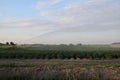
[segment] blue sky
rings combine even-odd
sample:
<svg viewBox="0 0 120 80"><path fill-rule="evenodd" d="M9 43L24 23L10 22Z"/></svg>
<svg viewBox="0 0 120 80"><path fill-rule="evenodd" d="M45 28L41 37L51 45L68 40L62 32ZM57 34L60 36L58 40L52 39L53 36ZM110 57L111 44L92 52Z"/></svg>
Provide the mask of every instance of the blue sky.
<svg viewBox="0 0 120 80"><path fill-rule="evenodd" d="M106 44L114 42L119 42L120 40L120 36L119 38L120 32L120 0L0 0L0 42L15 41L13 42L20 43L46 43L50 44L71 43L75 43L94 44Z"/></svg>

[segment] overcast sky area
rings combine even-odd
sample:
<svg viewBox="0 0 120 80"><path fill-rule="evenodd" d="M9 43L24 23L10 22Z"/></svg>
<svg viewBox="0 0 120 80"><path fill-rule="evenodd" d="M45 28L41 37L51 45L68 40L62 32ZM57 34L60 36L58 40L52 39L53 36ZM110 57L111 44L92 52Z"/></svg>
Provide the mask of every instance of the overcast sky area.
<svg viewBox="0 0 120 80"><path fill-rule="evenodd" d="M40 44L44 43L49 44L71 43L96 44L107 44L115 42L120 42L120 0L0 0L0 42L15 41L13 42L20 43L40 43Z"/></svg>

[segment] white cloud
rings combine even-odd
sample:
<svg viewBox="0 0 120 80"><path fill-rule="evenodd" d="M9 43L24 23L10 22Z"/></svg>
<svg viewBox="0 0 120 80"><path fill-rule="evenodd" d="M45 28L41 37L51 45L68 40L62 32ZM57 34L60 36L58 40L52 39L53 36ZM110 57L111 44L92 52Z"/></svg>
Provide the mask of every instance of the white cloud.
<svg viewBox="0 0 120 80"><path fill-rule="evenodd" d="M10 18L6 19L0 23L0 24L3 28L4 26L11 27L17 27L22 28L20 27L27 28L43 30L59 30L64 29L68 31L68 30L72 31L98 31L105 30L120 29L120 11L120 7L119 3L115 2L113 4L112 0L88 0L88 1L72 3L68 4L65 5L67 6L64 6L58 9L50 9L46 11L40 13L41 17L42 16L48 17L46 19L28 18L22 19ZM62 0L52 0L49 4L49 5L53 5L58 3ZM48 3L45 3L45 5L48 5ZM69 29L66 29L67 28Z"/></svg>
<svg viewBox="0 0 120 80"><path fill-rule="evenodd" d="M50 30L54 28L55 29L54 27L56 26L56 23L53 21L41 19L31 18L18 19L16 18L8 18L6 19L5 19L1 22L0 23L1 26L0 27L4 28L8 27L6 28L14 28L12 27L17 28L27 28L30 29L28 28L36 29L34 28L41 30Z"/></svg>
<svg viewBox="0 0 120 80"><path fill-rule="evenodd" d="M25 39L33 37L37 35L40 40L38 40L38 43L41 39L42 38L38 35L45 34L50 34L44 38L46 39L43 39L43 42L48 40L49 43L52 43L49 40L50 39L57 42L57 38L58 39L60 40L58 42L63 40L64 41L69 42L69 40L73 41L78 40L78 42L83 38L83 41L86 40L86 41L90 39L93 40L89 35L91 33L92 33L91 36L95 33L100 33L105 32L105 34L114 34L112 37L112 38L114 38L120 34L120 1L110 0L40 0L43 2L39 2L36 4L36 8L42 10L39 10L36 12L40 11L40 16L37 18L22 18L20 19L11 17L3 20L1 18L0 23L0 30L1 34L0 36L4 34L3 38L5 35L7 40L8 34L11 38L11 36L16 36L12 38L10 40L14 39L16 37L16 40L19 36L22 40L22 36L24 36ZM95 37L98 37L103 35L98 35L96 34L92 37L95 39ZM85 39L82 37L79 39L77 38L81 36L83 36L87 37ZM76 38L77 39L71 40L73 39L75 35L77 35ZM77 34L74 34L74 32L78 32ZM50 36L51 34L53 37L52 39ZM58 7L57 3L58 4L61 3ZM100 38L106 38L104 36ZM65 36L64 37L65 34L69 34ZM110 35L109 38L111 38L111 37ZM93 43L95 41L94 39ZM60 37L61 39L58 38ZM56 6L57 4L57 8ZM113 33L112 31L113 29Z"/></svg>
<svg viewBox="0 0 120 80"><path fill-rule="evenodd" d="M62 8L58 9L54 9L42 12L41 14L40 12L41 16L52 17L54 18L55 16L59 18L55 19L59 24L60 22L62 26L68 26L68 28L72 26L78 27L79 25L79 30L81 31L83 30L81 29L86 29L88 31L95 31L93 30L99 31L103 30L120 29L120 23L115 24L117 23L115 22L120 22L120 6L118 2L113 2L113 0L89 0L82 3L80 2L78 3L79 2L72 4L68 4ZM107 23L107 25L103 25L106 23ZM112 26L111 24L112 21ZM77 30L78 32L78 29L76 29Z"/></svg>
<svg viewBox="0 0 120 80"><path fill-rule="evenodd" d="M57 4L62 1L60 0L52 0L48 1L42 1L44 2L40 1L36 4L36 8L39 9L50 6Z"/></svg>

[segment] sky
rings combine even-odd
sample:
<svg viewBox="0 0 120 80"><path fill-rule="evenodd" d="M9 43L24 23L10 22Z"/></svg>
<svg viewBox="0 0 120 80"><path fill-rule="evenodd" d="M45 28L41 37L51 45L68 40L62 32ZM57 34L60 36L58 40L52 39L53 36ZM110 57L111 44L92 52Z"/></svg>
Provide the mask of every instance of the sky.
<svg viewBox="0 0 120 80"><path fill-rule="evenodd" d="M19 44L37 43L42 44L60 44L64 43L67 44L71 43L96 44L109 44L115 42L120 42L120 0L0 0L0 42L8 42L12 41Z"/></svg>

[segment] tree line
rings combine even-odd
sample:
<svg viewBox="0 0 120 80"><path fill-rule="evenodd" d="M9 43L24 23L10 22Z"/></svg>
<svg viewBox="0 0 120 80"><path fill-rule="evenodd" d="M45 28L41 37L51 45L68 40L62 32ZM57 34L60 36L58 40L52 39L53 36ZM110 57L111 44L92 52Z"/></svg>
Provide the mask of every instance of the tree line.
<svg viewBox="0 0 120 80"><path fill-rule="evenodd" d="M9 46L13 46L17 45L13 42L8 42L4 43L0 43L0 46L6 45Z"/></svg>

